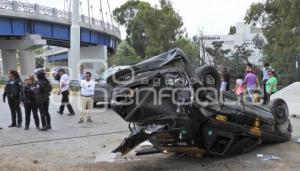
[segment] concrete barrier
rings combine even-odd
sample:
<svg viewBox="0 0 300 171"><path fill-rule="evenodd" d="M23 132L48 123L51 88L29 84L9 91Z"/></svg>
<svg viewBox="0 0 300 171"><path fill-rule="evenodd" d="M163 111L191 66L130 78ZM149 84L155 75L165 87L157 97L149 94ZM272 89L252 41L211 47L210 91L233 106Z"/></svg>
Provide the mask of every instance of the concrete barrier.
<svg viewBox="0 0 300 171"><path fill-rule="evenodd" d="M271 100L273 99L280 98L284 100L285 100L288 105L290 115L297 114L295 115L300 115L300 82L296 82L292 84L279 91L271 96Z"/></svg>

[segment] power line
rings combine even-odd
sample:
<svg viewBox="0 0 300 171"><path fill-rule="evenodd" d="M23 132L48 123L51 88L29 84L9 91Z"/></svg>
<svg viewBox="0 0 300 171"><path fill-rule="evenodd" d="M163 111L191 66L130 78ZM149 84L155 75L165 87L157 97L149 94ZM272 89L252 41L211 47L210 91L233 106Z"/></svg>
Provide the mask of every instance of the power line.
<svg viewBox="0 0 300 171"><path fill-rule="evenodd" d="M104 21L104 17L102 4L102 0L99 0L100 6L100 12L103 23ZM105 28L105 27L104 26L104 28Z"/></svg>
<svg viewBox="0 0 300 171"><path fill-rule="evenodd" d="M114 25L113 20L113 19L110 6L109 0L107 0L108 7L110 15L112 28L113 28ZM115 33L115 29L113 29L114 34Z"/></svg>

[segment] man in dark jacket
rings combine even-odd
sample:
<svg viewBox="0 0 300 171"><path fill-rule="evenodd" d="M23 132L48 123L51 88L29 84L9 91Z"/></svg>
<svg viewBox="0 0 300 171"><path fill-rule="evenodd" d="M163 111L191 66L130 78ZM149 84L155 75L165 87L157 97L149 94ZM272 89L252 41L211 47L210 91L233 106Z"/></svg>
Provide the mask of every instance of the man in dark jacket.
<svg viewBox="0 0 300 171"><path fill-rule="evenodd" d="M51 84L50 83L48 79L46 78L44 69L37 69L35 72L36 75L38 79L36 83L35 94L35 96L38 107L40 114L42 125L42 129L41 127L40 131L46 131L49 129L51 129L51 118L49 112L49 101L50 101L49 97L52 90Z"/></svg>
<svg viewBox="0 0 300 171"><path fill-rule="evenodd" d="M22 115L20 105L20 99L22 84L22 82L19 75L17 71L12 70L10 71L9 72L9 79L6 83L3 96L3 101L5 104L7 98L11 113L11 121L12 119L11 125L7 126L10 128L11 127L16 127L20 128L22 125Z"/></svg>
<svg viewBox="0 0 300 171"><path fill-rule="evenodd" d="M22 88L21 98L24 105L25 113L25 130L28 130L29 128L30 122L31 112L33 113L33 117L35 122L36 128L39 129L39 121L38 110L34 92L34 90L36 87L34 77L32 74L31 76L27 76L29 77L25 80L25 83Z"/></svg>

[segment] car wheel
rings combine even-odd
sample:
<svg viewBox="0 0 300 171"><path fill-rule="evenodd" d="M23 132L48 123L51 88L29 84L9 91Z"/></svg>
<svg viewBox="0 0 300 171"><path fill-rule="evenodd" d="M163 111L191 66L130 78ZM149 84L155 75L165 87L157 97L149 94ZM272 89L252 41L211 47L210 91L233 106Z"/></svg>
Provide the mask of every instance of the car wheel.
<svg viewBox="0 0 300 171"><path fill-rule="evenodd" d="M210 101L214 101L217 99L219 99L219 91L221 82L219 74L215 68L211 66L202 66L196 70L196 72L201 83L204 88L208 88L204 96L202 94L202 97L206 97L206 99L210 99Z"/></svg>
<svg viewBox="0 0 300 171"><path fill-rule="evenodd" d="M198 76L204 87L209 87L214 88L218 90L219 90L221 82L219 74L215 68L211 66L202 66L196 70Z"/></svg>
<svg viewBox="0 0 300 171"><path fill-rule="evenodd" d="M287 122L288 120L289 114L288 107L285 101L281 99L277 99L270 101L270 102L268 106L272 113L276 124L283 124Z"/></svg>
<svg viewBox="0 0 300 171"><path fill-rule="evenodd" d="M276 125L276 129L279 135L281 135L284 140L287 141L291 138L291 134L293 129L289 119L288 120L288 121L283 124L279 125Z"/></svg>
<svg viewBox="0 0 300 171"><path fill-rule="evenodd" d="M94 101L93 106L95 109L97 106L97 102Z"/></svg>

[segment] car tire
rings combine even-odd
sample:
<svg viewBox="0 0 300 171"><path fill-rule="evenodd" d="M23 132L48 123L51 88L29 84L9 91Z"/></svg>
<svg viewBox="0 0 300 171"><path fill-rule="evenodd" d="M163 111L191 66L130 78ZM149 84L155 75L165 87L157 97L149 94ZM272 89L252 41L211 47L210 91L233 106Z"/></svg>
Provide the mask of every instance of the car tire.
<svg viewBox="0 0 300 171"><path fill-rule="evenodd" d="M94 101L93 106L95 109L97 106L97 102Z"/></svg>
<svg viewBox="0 0 300 171"><path fill-rule="evenodd" d="M196 73L199 79L201 86L205 88L209 88L205 91L201 91L201 93L198 98L202 100L203 101L207 100L211 102L217 102L219 101L220 93L219 91L221 82L219 74L215 68L211 66L203 66L198 68L197 67ZM204 94L202 93L205 92ZM203 98L204 97L206 98Z"/></svg>
<svg viewBox="0 0 300 171"><path fill-rule="evenodd" d="M273 99L275 100L271 100L268 106L269 110L270 109L273 116L276 124L278 125L285 124L288 120L289 114L288 107L285 101L281 99Z"/></svg>
<svg viewBox="0 0 300 171"><path fill-rule="evenodd" d="M279 125L276 125L276 129L278 134L283 138L283 142L286 141L290 140L292 132L293 129L289 119L288 120L288 121L283 124Z"/></svg>
<svg viewBox="0 0 300 171"><path fill-rule="evenodd" d="M211 87L216 89L219 90L221 82L221 80L218 72L214 67L210 66L201 66L203 67L199 67L196 71L197 74L204 87Z"/></svg>

